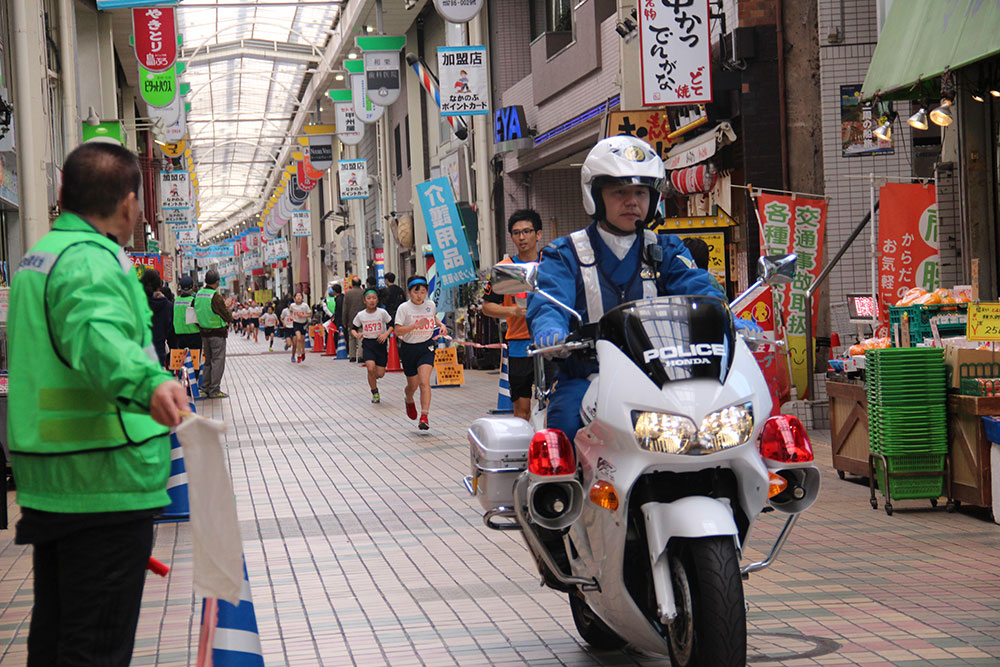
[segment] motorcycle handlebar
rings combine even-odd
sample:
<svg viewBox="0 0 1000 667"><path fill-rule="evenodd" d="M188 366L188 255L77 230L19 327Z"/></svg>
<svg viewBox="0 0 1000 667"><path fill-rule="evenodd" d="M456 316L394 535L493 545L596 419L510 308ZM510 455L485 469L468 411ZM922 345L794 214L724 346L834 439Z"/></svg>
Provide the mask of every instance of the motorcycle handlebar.
<svg viewBox="0 0 1000 667"><path fill-rule="evenodd" d="M593 348L593 342L589 340L582 340L578 341L568 341L555 345L538 348L531 347L528 351L529 356L543 355L558 352L570 352L589 349Z"/></svg>

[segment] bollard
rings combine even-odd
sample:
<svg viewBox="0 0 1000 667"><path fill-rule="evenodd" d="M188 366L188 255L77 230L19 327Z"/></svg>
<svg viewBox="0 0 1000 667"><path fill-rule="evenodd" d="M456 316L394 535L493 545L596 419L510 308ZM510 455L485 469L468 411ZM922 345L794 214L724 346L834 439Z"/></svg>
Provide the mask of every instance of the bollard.
<svg viewBox="0 0 1000 667"><path fill-rule="evenodd" d="M509 414L513 413L513 404L510 396L508 348L505 344L502 349L501 369L498 387L497 408L488 410L489 414Z"/></svg>

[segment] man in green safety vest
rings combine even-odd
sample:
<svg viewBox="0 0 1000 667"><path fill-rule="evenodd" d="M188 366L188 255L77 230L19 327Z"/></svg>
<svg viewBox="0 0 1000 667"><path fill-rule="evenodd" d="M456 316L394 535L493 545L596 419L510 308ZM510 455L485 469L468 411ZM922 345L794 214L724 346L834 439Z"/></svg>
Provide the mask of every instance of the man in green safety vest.
<svg viewBox="0 0 1000 667"><path fill-rule="evenodd" d="M187 349L200 355L202 347L202 339L194 305L194 282L190 276L182 276L179 280L179 290L178 295L174 302L173 323L176 343L176 349L182 350ZM200 362L195 370L195 376L198 377L200 370Z"/></svg>
<svg viewBox="0 0 1000 667"><path fill-rule="evenodd" d="M63 165L59 215L50 231L23 257L13 279L8 323L10 353L8 434L21 518L16 527L15 542L33 545L34 601L28 643L28 665L86 664L129 665L132 653L147 563L152 549L154 513L171 502L165 489L170 471L169 427L177 425L188 404L184 389L160 365L151 343L151 313L136 272L120 246L130 242L139 214L140 167L136 156L118 144L86 143L74 150Z"/></svg>
<svg viewBox="0 0 1000 667"><path fill-rule="evenodd" d="M219 275L216 270L212 269L206 272L205 285L195 296L194 301L197 319L202 338L204 357L202 389L207 398L228 398L227 394L221 392L221 382L225 367L226 345L228 333L228 323L232 322L233 318L223 296L218 292Z"/></svg>

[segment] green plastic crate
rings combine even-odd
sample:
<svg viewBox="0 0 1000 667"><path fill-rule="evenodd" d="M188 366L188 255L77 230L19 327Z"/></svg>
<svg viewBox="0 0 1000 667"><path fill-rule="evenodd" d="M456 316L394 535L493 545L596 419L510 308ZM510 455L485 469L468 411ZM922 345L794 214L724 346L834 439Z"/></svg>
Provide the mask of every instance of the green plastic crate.
<svg viewBox="0 0 1000 667"><path fill-rule="evenodd" d="M883 495L891 500L924 499L936 499L944 494L944 476L945 454L910 454L908 455L886 455L890 473L927 472L938 472L942 474L933 476L886 478L881 459L876 457L875 463L878 488L883 491Z"/></svg>
<svg viewBox="0 0 1000 667"><path fill-rule="evenodd" d="M930 323L930 318L942 314L963 314L967 312L968 303L953 304L894 306L889 306L890 320L890 335L894 337L895 325L900 325L900 336L902 336L901 322L903 313L908 313L910 336L912 342L920 342L925 338L931 338L933 334ZM944 336L949 335L964 335L966 331L966 324L939 324L939 333Z"/></svg>

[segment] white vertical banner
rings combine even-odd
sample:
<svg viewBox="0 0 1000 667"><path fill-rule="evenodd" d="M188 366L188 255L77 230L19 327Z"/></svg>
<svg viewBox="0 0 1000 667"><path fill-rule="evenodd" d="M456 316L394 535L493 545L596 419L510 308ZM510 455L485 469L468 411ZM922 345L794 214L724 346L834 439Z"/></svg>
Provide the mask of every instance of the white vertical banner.
<svg viewBox="0 0 1000 667"><path fill-rule="evenodd" d="M337 102L335 105L336 125L337 135L341 142L346 145L356 145L361 141L364 135L364 126L358 119L354 111L354 107L353 102Z"/></svg>
<svg viewBox="0 0 1000 667"><path fill-rule="evenodd" d="M489 115L489 86L486 47L481 45L472 46L441 47L437 49L440 86L440 109L443 116Z"/></svg>
<svg viewBox="0 0 1000 667"><path fill-rule="evenodd" d="M291 221L291 233L293 237L306 237L311 236L311 218L309 210L297 210L292 212Z"/></svg>
<svg viewBox="0 0 1000 667"><path fill-rule="evenodd" d="M338 173L340 200L357 199L368 199L368 188L367 162L364 158L357 160L342 160L338 162Z"/></svg>
<svg viewBox="0 0 1000 667"><path fill-rule="evenodd" d="M682 2L657 2L642 0L638 13L641 62L642 97L644 106L677 105L688 105L712 102L711 69L711 42L709 36L709 23L710 17L709 0L686 0Z"/></svg>

